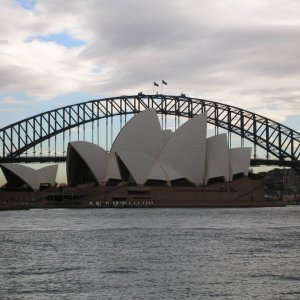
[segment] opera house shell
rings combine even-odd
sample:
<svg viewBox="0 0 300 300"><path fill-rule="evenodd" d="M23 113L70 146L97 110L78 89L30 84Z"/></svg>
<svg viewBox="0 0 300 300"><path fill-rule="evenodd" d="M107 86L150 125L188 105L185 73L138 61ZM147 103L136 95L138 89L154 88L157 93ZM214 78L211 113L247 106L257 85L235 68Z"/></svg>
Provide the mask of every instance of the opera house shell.
<svg viewBox="0 0 300 300"><path fill-rule="evenodd" d="M81 184L92 183L99 185L113 185L121 182L139 186L157 185L174 186L178 185L197 186L206 186L211 180L220 180L226 182L232 181L236 174L248 175L251 155L251 148L228 148L226 133L207 138L207 114L198 115L187 121L175 131L161 129L160 122L154 109L149 109L135 115L121 130L115 140L109 152L94 144L87 142L70 142L68 146L67 163L67 177L69 186L76 186Z"/></svg>
<svg viewBox="0 0 300 300"><path fill-rule="evenodd" d="M40 189L41 185L51 186L55 186L55 181L57 173L58 165L53 165L44 167L40 169L36 170L27 166L22 165L18 164L6 163L0 164L0 166L7 182L4 188L13 189L18 189L23 187L27 187L32 190L36 191Z"/></svg>

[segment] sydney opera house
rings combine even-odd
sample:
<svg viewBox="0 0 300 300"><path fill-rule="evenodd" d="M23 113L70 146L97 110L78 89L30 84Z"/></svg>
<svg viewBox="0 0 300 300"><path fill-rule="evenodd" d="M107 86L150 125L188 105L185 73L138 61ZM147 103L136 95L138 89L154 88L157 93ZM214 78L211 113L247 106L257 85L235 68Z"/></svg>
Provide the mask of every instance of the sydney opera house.
<svg viewBox="0 0 300 300"><path fill-rule="evenodd" d="M154 206L158 207L225 206L263 206L263 188L260 181L248 178L251 154L251 148L228 148L226 133L207 138L207 114L198 115L187 121L176 130L162 130L158 117L154 109L149 109L135 115L121 130L115 140L109 152L99 146L92 143L80 141L70 142L68 146L66 166L68 186L76 188L89 187L95 186L93 193L87 195L87 199L96 201L101 206ZM6 178L8 187L21 186L25 184L33 190L37 190L43 185L54 186L57 169L57 165L35 170L21 165L11 164L2 164L1 168Z"/></svg>
<svg viewBox="0 0 300 300"><path fill-rule="evenodd" d="M250 164L251 148L240 148L228 149L226 133L207 138L207 122L205 114L194 117L185 123L174 132L170 130L162 130L158 118L154 109L149 109L138 114L125 125L116 138L109 153L97 145L86 142L71 142L68 149L67 162L67 176L69 185L74 186L85 183L93 182L99 185L110 185L125 182L131 185L144 186L154 185L167 186L181 185L196 186L206 186L210 180L219 178L226 182L232 181L234 175L242 173L247 177Z"/></svg>

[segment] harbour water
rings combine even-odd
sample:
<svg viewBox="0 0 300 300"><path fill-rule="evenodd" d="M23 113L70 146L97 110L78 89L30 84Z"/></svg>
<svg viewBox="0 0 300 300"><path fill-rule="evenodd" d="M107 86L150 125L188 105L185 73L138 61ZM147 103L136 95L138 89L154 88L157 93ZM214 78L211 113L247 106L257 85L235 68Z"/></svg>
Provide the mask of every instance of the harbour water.
<svg viewBox="0 0 300 300"><path fill-rule="evenodd" d="M300 205L280 208L217 209L85 209L79 210L63 209L16 211L0 211L0 299L146 299L300 299Z"/></svg>

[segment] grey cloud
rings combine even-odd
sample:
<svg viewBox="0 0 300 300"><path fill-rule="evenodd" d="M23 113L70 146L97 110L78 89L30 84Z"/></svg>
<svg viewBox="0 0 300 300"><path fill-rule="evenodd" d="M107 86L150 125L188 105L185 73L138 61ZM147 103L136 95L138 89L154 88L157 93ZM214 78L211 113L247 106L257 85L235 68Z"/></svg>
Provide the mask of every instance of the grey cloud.
<svg viewBox="0 0 300 300"><path fill-rule="evenodd" d="M300 11L300 3L296 1L259 1L247 2L231 0L225 1L140 1L136 0L108 1L66 1L51 0L38 3L23 35L50 32L65 31L88 42L82 51L75 57L64 57L66 68L72 70L72 64L89 64L107 72L96 74L88 74L89 78L75 78L74 92L81 91L102 94L128 93L142 89L152 90L151 84L153 80L165 79L169 81L168 90L174 92L184 91L199 96L216 97L227 102L240 98L240 105L249 108L256 108L261 100L271 104L278 97L275 107L279 108L281 104L287 105L285 95L290 97L290 107L299 101L295 94L299 94L300 60L300 26L297 21ZM0 64L0 73L3 79L2 90L14 85L13 81L20 82L20 74L26 77L22 85L32 92L42 91L45 82L51 80L55 95L55 83L61 80L59 74L35 73L22 69L20 71L3 69Z"/></svg>

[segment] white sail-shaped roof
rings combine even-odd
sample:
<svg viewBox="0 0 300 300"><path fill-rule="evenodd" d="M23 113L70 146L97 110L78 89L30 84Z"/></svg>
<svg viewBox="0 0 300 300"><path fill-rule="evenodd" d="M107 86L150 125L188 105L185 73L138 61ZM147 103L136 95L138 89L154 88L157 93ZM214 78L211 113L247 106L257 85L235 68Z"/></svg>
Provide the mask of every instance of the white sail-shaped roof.
<svg viewBox="0 0 300 300"><path fill-rule="evenodd" d="M161 161L159 162L164 171L164 172L166 175L166 179L169 183L170 182L173 180L184 178L185 176L176 169L173 168L165 163L164 163Z"/></svg>
<svg viewBox="0 0 300 300"><path fill-rule="evenodd" d="M158 155L161 150L163 146L163 138L161 129L159 121L155 110L151 108L141 112L135 116L130 120L125 125L119 133L115 140L113 144L110 152L127 151L132 151L144 153L148 154L154 157Z"/></svg>
<svg viewBox="0 0 300 300"><path fill-rule="evenodd" d="M41 177L44 177L47 181L44 183L50 183L50 185L54 186L55 184L56 174L57 176L58 165L56 164L57 165L52 165L44 167L38 170L38 173L39 171Z"/></svg>
<svg viewBox="0 0 300 300"><path fill-rule="evenodd" d="M134 116L122 129L115 140L109 154L99 146L86 142L71 142L68 147L67 170L68 182L72 185L91 182L114 184L113 180L119 180L140 185L144 185L149 180L152 185L152 180L163 181L175 185L186 180L198 186L207 183L210 178L223 177L227 181L232 180L233 175L239 173L248 174L251 152L251 148L244 148L228 149L226 133L206 139L207 129L207 118L206 114L199 115L187 121L174 132L170 130L161 130L158 118L154 109L148 109ZM49 177L55 170L51 168L39 171L45 177Z"/></svg>
<svg viewBox="0 0 300 300"><path fill-rule="evenodd" d="M148 180L153 180L170 181L166 170L163 165L160 161L156 160L156 161L153 165L150 171L148 176Z"/></svg>
<svg viewBox="0 0 300 300"><path fill-rule="evenodd" d="M220 177L224 177L225 181L230 181L229 172L229 151L227 143L227 134L221 134L208 138L206 142L206 153L205 184L207 184L208 180L212 178Z"/></svg>
<svg viewBox="0 0 300 300"><path fill-rule="evenodd" d="M108 158L107 171L105 179L106 183L109 179L112 179L121 180L121 176L119 170L117 160L115 153L116 152L110 152Z"/></svg>
<svg viewBox="0 0 300 300"><path fill-rule="evenodd" d="M166 180L166 176L162 169L155 158L147 154L139 152L134 152L118 151L117 154L128 169L137 184L142 185L149 179L160 180Z"/></svg>
<svg viewBox="0 0 300 300"><path fill-rule="evenodd" d="M1 167L9 185L10 183L9 181L11 178L10 172L12 174L28 185L31 189L35 190L39 190L41 183L46 183L51 185L55 185L55 181L57 170L57 165L46 167L39 170L36 170L24 165L8 163L2 163Z"/></svg>
<svg viewBox="0 0 300 300"><path fill-rule="evenodd" d="M236 174L242 173L246 176L248 175L249 171L250 164L251 158L251 152L252 148L250 147L245 147L243 148L235 148L229 149L230 169L230 180L232 180L233 176Z"/></svg>
<svg viewBox="0 0 300 300"><path fill-rule="evenodd" d="M117 165L116 158L114 153L125 152L131 152L131 151L145 154L150 156L154 158L158 156L163 146L163 136L158 118L156 113L154 109L148 109L136 115L127 123L125 125L119 133L114 142L111 149L109 157L108 171L106 176L106 180L113 179L121 179L120 175L117 171ZM148 170L142 170L139 172L144 172L142 178L146 177ZM127 160L130 160L128 156ZM134 172L138 170L132 171Z"/></svg>
<svg viewBox="0 0 300 300"><path fill-rule="evenodd" d="M68 146L67 165L67 170L68 182L72 181L72 176L77 174L73 174L80 171L73 170L79 162L76 160L76 156L72 156L70 152L75 151L84 162L86 166L90 171L93 176L95 181L99 184L104 183L107 170L108 154L104 149L99 146L89 142L81 141L76 141L74 142L70 142ZM78 185L81 182L77 182Z"/></svg>
<svg viewBox="0 0 300 300"><path fill-rule="evenodd" d="M173 132L172 130L164 130L162 131L163 137L163 143L165 144L170 137L172 136Z"/></svg>
<svg viewBox="0 0 300 300"><path fill-rule="evenodd" d="M166 164L151 156L150 155L138 152L125 152L119 151L117 154L122 161L126 166L132 176L137 184L141 185L145 184L147 180L154 180L165 181L169 183L172 180L183 178L185 177L176 170Z"/></svg>
<svg viewBox="0 0 300 300"><path fill-rule="evenodd" d="M3 168L12 173L16 176L18 177L34 190L38 190L40 186L40 183L38 173L36 170L26 166L17 164L5 163L0 165L6 178L9 184L9 176L6 176L6 172Z"/></svg>
<svg viewBox="0 0 300 300"><path fill-rule="evenodd" d="M206 114L202 114L195 117L186 122L176 130L168 140L159 157L162 162L176 170L188 180L196 185L203 185L205 165L206 139L207 121Z"/></svg>

